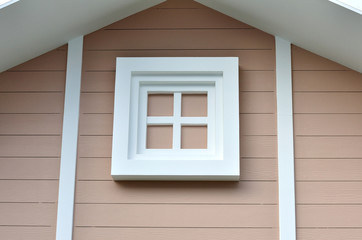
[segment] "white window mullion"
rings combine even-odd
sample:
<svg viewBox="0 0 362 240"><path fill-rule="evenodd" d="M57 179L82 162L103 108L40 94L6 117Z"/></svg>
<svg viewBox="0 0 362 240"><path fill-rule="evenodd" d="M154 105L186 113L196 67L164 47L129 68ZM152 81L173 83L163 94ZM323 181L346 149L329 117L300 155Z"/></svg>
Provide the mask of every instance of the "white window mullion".
<svg viewBox="0 0 362 240"><path fill-rule="evenodd" d="M195 126L202 125L207 125L208 123L208 118L206 117L161 117L155 117L151 116L153 117L147 117L147 124L150 125L167 125L172 124L176 121L183 125L197 125Z"/></svg>
<svg viewBox="0 0 362 240"><path fill-rule="evenodd" d="M208 124L208 118L206 117L181 117L180 121L182 125L191 125L195 126L206 125Z"/></svg>
<svg viewBox="0 0 362 240"><path fill-rule="evenodd" d="M147 124L150 125L172 125L174 122L174 117L147 117Z"/></svg>
<svg viewBox="0 0 362 240"><path fill-rule="evenodd" d="M180 122L181 116L181 92L175 92L174 95L174 115L173 134L173 149L181 149L181 120Z"/></svg>
<svg viewBox="0 0 362 240"><path fill-rule="evenodd" d="M180 118L181 116L181 94L182 96L181 92L175 92L174 95L174 117L176 118Z"/></svg>

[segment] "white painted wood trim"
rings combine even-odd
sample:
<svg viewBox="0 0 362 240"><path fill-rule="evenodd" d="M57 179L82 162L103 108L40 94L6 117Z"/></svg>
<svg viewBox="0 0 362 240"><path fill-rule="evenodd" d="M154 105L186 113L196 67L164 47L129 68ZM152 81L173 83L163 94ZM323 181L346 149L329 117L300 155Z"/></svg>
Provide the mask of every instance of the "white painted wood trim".
<svg viewBox="0 0 362 240"><path fill-rule="evenodd" d="M122 58L117 58L115 92L111 174L114 180L212 180L239 181L240 172L239 137L239 118L238 57L189 57L151 58ZM175 138L173 149L142 149L146 145L138 139L146 139L146 134L144 130L148 120L146 111L140 104L146 106L147 95L144 90L150 93L175 93L174 106L181 106L181 99L176 97L179 93L208 93L208 105L213 104L214 111L208 112L208 131L214 131L215 135L207 134L214 137L215 146L209 146L209 140L207 149L179 149L179 145ZM174 129L179 129L176 125L185 119L178 113L174 113ZM215 93L209 95L210 91Z"/></svg>
<svg viewBox="0 0 362 240"><path fill-rule="evenodd" d="M57 222L56 231L56 240L71 240L73 231L73 222L74 202L75 186L76 164L77 154L78 132L79 112L81 77L82 62L83 40L83 36L82 36L69 41L68 46L67 67L65 92L64 111L62 141L61 153L58 200Z"/></svg>
<svg viewBox="0 0 362 240"><path fill-rule="evenodd" d="M182 124L183 125L187 125L198 126L207 125L208 123L208 117L155 117L151 116L153 117L147 117L147 124L150 125L163 125L168 124L172 125L176 121Z"/></svg>
<svg viewBox="0 0 362 240"><path fill-rule="evenodd" d="M294 150L293 127L292 85L291 52L291 43L277 36L275 37L276 47L276 59L277 103L278 147L278 172L279 194L279 232L280 240L295 240L296 236L295 186L294 167Z"/></svg>
<svg viewBox="0 0 362 240"><path fill-rule="evenodd" d="M181 149L181 124L180 120L181 116L181 103L182 101L181 96L181 92L175 92L174 95L174 114L173 133L173 148L174 150L178 150Z"/></svg>

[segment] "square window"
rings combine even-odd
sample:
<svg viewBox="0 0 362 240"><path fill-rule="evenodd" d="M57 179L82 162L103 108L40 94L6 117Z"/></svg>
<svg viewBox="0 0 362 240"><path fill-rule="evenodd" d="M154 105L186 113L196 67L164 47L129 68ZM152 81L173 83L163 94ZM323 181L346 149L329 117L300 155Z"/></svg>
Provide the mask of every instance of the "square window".
<svg viewBox="0 0 362 240"><path fill-rule="evenodd" d="M239 180L239 139L238 76L238 58L117 58L112 158L112 175L115 180Z"/></svg>

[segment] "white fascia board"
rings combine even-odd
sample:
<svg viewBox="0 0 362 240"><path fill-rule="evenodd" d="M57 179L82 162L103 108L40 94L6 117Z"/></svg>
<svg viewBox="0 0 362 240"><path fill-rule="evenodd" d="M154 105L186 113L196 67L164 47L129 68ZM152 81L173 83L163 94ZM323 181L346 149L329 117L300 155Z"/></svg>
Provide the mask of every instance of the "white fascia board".
<svg viewBox="0 0 362 240"><path fill-rule="evenodd" d="M279 230L280 240L296 240L295 191L294 160L293 112L292 99L292 79L291 56L291 43L279 37L275 37L276 47L276 64L277 108L277 122L278 128L277 132L278 136L278 172L279 194Z"/></svg>
<svg viewBox="0 0 362 240"><path fill-rule="evenodd" d="M59 184L58 203L56 235L56 240L71 240L73 231L74 196L75 192L76 161L77 157L78 130L80 98L81 76L82 62L83 40L83 36L71 40L68 44L68 49L67 66L65 91L64 112L62 138Z"/></svg>
<svg viewBox="0 0 362 240"><path fill-rule="evenodd" d="M20 0L0 0L0 9L4 8L19 1Z"/></svg>
<svg viewBox="0 0 362 240"><path fill-rule="evenodd" d="M362 15L362 1L360 0L329 0L329 1L334 3L349 10L353 11L361 15Z"/></svg>

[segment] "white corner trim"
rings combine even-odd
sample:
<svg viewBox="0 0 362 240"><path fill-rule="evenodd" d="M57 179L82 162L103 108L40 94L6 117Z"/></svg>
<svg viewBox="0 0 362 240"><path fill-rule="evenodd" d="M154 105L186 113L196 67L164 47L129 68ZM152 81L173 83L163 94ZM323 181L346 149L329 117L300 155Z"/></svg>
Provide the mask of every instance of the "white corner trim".
<svg viewBox="0 0 362 240"><path fill-rule="evenodd" d="M58 203L56 233L56 240L72 240L73 224L74 198L75 190L76 163L77 155L78 129L80 96L81 76L82 62L83 40L83 35L68 42L67 70L66 75L64 110L62 141L60 167Z"/></svg>
<svg viewBox="0 0 362 240"><path fill-rule="evenodd" d="M278 136L278 172L279 194L279 232L280 240L296 240L296 222L295 199L295 188L294 165L294 150L293 127L292 85L291 52L291 46L290 42L276 36L275 38L276 46L276 63L277 109L277 122L278 128L277 132Z"/></svg>

